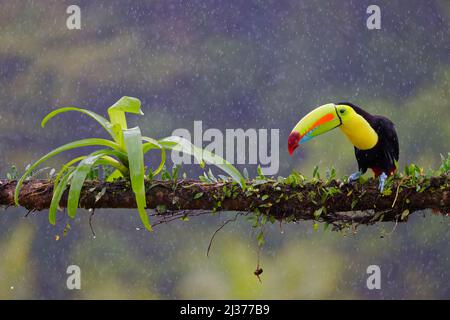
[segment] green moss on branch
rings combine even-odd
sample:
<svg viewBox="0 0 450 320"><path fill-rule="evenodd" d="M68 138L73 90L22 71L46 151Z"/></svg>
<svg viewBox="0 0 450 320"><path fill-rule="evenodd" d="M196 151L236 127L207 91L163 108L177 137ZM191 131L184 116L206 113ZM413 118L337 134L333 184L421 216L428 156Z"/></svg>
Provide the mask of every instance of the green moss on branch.
<svg viewBox="0 0 450 320"><path fill-rule="evenodd" d="M195 210L256 212L273 220L295 221L300 220L314 220L337 224L355 223L370 224L380 221L406 221L409 215L418 210L431 209L444 213L450 212L450 175L444 174L436 177L395 177L390 180L384 193L379 193L377 181L373 179L361 183L349 184L335 180L325 181L317 179L306 181L299 175L292 175L285 179L273 180L263 178L249 182L247 189L243 190L232 181L221 181L210 183L195 180L163 181L146 181L147 208L154 209L158 215L170 215L182 211L185 216L195 214ZM96 181L86 181L81 194L79 207L84 208L136 208L136 203L128 181L118 181L111 183ZM53 191L53 182L46 180L31 180L25 182L19 201L22 206L29 210L38 211L47 209L51 202ZM17 182L9 180L0 180L0 206L14 206L14 189ZM67 203L67 192L61 199L61 208Z"/></svg>

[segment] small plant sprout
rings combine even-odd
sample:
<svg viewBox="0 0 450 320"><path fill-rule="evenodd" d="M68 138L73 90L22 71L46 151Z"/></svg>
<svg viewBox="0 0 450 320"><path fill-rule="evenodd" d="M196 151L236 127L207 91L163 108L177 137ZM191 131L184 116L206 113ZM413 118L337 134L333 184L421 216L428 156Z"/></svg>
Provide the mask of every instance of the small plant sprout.
<svg viewBox="0 0 450 320"><path fill-rule="evenodd" d="M15 204L19 206L19 193L24 182L37 167L49 159L65 151L88 146L96 146L101 148L89 154L71 160L61 167L54 180L54 190L49 213L49 222L54 225L56 221L56 213L63 194L69 188L68 195L67 210L69 217L74 218L78 207L82 188L86 180L92 178L92 174L100 165L107 169L103 171L107 173L106 181L110 182L116 179L129 179L134 193L139 214L142 222L147 230L151 230L151 225L146 210L145 180L158 175L165 166L166 156L166 150L175 150L194 156L202 167L207 163L214 164L228 174L237 183L245 189L245 183L244 179L237 169L225 160L210 152L194 146L186 139L176 136L171 136L158 140L149 137L143 136L139 127L129 128L127 124L126 113L143 115L140 99L124 96L108 109L109 121L103 117L89 110L73 107L66 107L55 110L48 114L42 121L41 126L44 128L48 121L57 115L71 111L79 112L92 118L108 133L111 139L93 138L78 140L59 147L45 155L27 168L23 176L19 179L15 191ZM150 178L145 173L144 155L153 150L160 151L160 161L156 168L149 167Z"/></svg>
<svg viewBox="0 0 450 320"><path fill-rule="evenodd" d="M446 157L441 154L441 159L442 163L440 167L440 173L445 174L449 172L450 170L450 153L448 153L447 157Z"/></svg>

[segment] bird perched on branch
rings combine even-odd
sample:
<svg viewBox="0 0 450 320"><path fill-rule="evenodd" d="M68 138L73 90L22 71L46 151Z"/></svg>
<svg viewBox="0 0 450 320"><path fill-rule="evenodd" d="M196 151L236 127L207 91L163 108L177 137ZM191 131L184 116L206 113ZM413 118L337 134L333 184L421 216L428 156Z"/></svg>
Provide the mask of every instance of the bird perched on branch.
<svg viewBox="0 0 450 320"><path fill-rule="evenodd" d="M317 136L339 127L354 146L355 153L359 169L349 177L349 182L355 181L370 168L379 179L379 190L383 191L387 177L395 172L399 155L399 148L398 139L394 124L387 117L376 115L372 115L354 104L346 102L340 103L331 103L318 107L302 118L293 129L288 139L288 148L291 155L299 145Z"/></svg>

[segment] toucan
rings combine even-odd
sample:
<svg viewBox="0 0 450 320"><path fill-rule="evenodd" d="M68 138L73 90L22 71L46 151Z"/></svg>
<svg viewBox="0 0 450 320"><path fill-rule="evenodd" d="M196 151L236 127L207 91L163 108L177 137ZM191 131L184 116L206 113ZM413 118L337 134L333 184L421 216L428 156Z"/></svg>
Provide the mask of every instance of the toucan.
<svg viewBox="0 0 450 320"><path fill-rule="evenodd" d="M370 168L379 179L379 188L382 193L387 177L395 172L399 155L399 144L397 134L393 122L384 116L370 114L354 104L347 102L341 102L339 103L329 103L316 108L302 118L293 129L288 139L288 150L291 155L299 145L317 136L325 133L335 128L339 127L353 145L358 165L358 171L350 175L349 182L354 182Z"/></svg>

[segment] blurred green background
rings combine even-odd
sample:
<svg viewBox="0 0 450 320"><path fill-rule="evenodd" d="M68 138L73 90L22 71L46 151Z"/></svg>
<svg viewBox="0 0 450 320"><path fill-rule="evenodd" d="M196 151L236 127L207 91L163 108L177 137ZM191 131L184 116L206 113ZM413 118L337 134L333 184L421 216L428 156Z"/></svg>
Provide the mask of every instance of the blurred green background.
<svg viewBox="0 0 450 320"><path fill-rule="evenodd" d="M280 174L285 176L294 168L310 176L315 165L319 165L322 172L334 165L341 177L356 170L352 147L338 131L309 142L291 159L284 143L294 124L313 106L335 101L352 101L372 113L384 114L395 122L400 140L400 167L413 161L427 168L438 168L441 154L450 152L450 2L443 0L376 1L381 9L381 30L367 30L366 25L368 1L76 1L81 9L81 30L67 30L66 24L68 1L0 1L0 176L4 177L13 163L21 169L47 151L70 140L104 134L90 120L74 114L62 116L43 130L39 124L44 115L55 107L75 105L105 114L106 108L124 95L140 97L145 117L130 117L148 135L158 137L169 135L176 128L192 129L194 120L203 120L203 128L280 128ZM89 213L81 211L75 221L62 220L54 227L48 224L46 211L26 217L24 209L9 208L0 214L0 299L38 298L156 298L326 298L335 299L450 298L449 220L426 212L414 214L408 223L361 227L356 234L314 231L310 222L269 227L261 257L262 285L253 274L257 260L257 246L251 225L244 218L227 226L217 236L208 259L206 251L211 235L232 213L191 219L160 226L151 234L141 229L137 213L133 210L97 210L94 220L95 238L88 225ZM81 267L83 289L71 291L66 288L66 268L73 263ZM380 265L382 273L382 290L366 289L366 267L372 264ZM195 178L199 172L196 168L184 167L189 176ZM68 154L51 163L55 167L74 154ZM65 237L63 229L68 221L72 226ZM253 176L257 167L247 166Z"/></svg>

